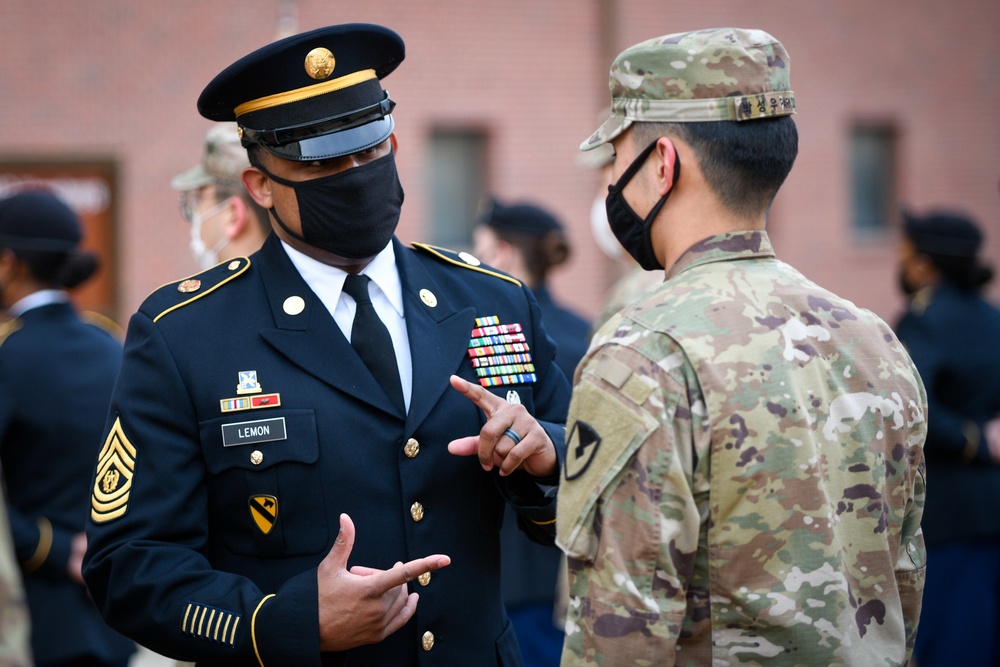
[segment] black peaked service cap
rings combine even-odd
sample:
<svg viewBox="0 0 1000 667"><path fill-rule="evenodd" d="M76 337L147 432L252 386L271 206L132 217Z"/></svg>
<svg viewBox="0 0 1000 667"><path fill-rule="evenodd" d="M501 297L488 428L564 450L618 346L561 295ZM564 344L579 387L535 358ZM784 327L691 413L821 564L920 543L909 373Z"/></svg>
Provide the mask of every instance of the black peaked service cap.
<svg viewBox="0 0 1000 667"><path fill-rule="evenodd" d="M392 72L405 57L404 41L393 30L371 24L346 24L322 28L281 39L251 53L229 66L214 78L201 93L197 105L202 116L215 121L236 121L243 145L257 144L278 157L294 161L309 161L336 157L368 149L385 141L393 131L394 123L391 114L394 105L379 81Z"/></svg>

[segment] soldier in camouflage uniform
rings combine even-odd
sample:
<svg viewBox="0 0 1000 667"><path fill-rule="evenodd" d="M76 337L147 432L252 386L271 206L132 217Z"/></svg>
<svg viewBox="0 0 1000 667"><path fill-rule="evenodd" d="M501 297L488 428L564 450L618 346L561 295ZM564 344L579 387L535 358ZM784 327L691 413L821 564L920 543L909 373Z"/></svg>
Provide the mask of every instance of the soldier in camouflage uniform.
<svg viewBox="0 0 1000 667"><path fill-rule="evenodd" d="M33 664L30 648L30 620L20 572L13 549L13 544L9 524L5 495L0 492L0 667L28 667ZM7 330L4 323L0 323L0 340Z"/></svg>
<svg viewBox="0 0 1000 667"><path fill-rule="evenodd" d="M612 116L581 147L585 150L611 141L617 155L607 202L610 226L624 246L647 271L666 267L666 279L602 326L577 372L567 428L567 459L558 502L557 541L569 556L570 596L563 666L712 665L904 665L910 659L921 603L926 557L920 526L924 488L925 391L911 360L887 325L873 314L821 288L775 257L764 226L770 204L798 152L786 51L778 41L760 30L716 29L663 37L638 44L619 55L611 69Z"/></svg>

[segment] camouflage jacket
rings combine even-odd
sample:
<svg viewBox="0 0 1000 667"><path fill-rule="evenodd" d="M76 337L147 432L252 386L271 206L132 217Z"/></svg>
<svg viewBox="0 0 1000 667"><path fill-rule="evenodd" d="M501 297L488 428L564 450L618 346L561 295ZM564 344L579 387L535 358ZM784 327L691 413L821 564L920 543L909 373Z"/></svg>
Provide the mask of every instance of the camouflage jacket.
<svg viewBox="0 0 1000 667"><path fill-rule="evenodd" d="M924 579L925 550L920 526L924 489L925 391L911 360L887 325L874 315L817 286L774 257L766 232L758 231L717 235L695 245L669 270L666 281L602 326L578 370L568 422L567 461L558 504L557 541L569 556L570 598L562 666L707 665L902 665L908 662L915 636Z"/></svg>

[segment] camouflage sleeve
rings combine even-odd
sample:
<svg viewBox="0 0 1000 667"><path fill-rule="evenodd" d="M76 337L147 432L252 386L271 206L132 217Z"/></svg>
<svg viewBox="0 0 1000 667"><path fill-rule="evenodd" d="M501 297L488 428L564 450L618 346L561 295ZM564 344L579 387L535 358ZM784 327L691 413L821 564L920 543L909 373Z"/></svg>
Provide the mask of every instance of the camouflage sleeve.
<svg viewBox="0 0 1000 667"><path fill-rule="evenodd" d="M683 371L687 361L669 339L664 338L654 355L646 339L642 352L614 343L592 349L578 373L568 420L566 478L560 487L557 526L559 544L569 554L570 598L562 665L660 665L665 655L673 655L687 607L686 599L694 568L701 523L694 482L694 451L691 401Z"/></svg>

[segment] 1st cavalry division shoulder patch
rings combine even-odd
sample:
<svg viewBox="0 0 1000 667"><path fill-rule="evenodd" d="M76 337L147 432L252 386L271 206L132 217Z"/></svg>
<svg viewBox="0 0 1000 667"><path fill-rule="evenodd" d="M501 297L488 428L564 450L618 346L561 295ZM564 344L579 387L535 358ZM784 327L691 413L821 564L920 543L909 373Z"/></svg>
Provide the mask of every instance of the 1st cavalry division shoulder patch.
<svg viewBox="0 0 1000 667"><path fill-rule="evenodd" d="M126 514L133 479L136 457L136 450L125 434L119 418L116 419L100 453L92 497L92 505L91 518L96 523L105 523Z"/></svg>

